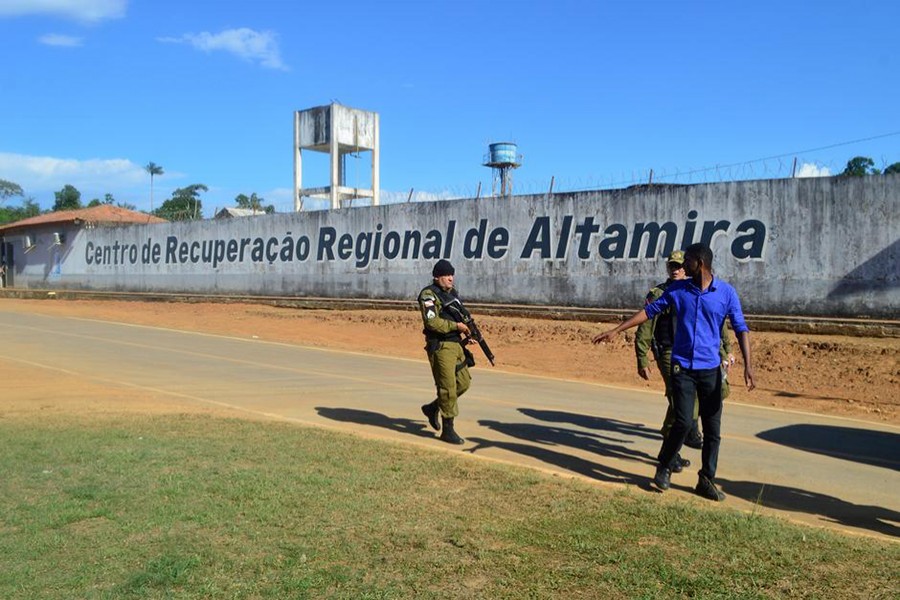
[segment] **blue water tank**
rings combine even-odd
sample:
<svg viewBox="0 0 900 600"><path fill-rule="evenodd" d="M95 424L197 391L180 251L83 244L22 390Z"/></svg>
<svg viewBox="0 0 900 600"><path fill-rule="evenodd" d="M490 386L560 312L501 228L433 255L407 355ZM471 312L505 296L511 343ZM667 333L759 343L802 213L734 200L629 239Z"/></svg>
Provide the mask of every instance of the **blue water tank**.
<svg viewBox="0 0 900 600"><path fill-rule="evenodd" d="M489 163L494 164L513 164L517 163L517 144L506 142L501 142L499 143L494 143L489 145Z"/></svg>

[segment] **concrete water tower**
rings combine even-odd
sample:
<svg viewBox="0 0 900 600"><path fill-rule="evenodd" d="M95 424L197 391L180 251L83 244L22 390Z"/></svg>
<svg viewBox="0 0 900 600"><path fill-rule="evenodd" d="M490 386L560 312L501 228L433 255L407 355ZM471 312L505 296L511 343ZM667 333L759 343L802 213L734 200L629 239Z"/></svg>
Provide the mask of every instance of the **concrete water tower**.
<svg viewBox="0 0 900 600"><path fill-rule="evenodd" d="M489 143L489 152L484 158L483 166L492 167L492 196L497 196L498 188L502 197L507 198L512 195L512 170L522 165L522 155L517 153L517 144L509 142Z"/></svg>
<svg viewBox="0 0 900 600"><path fill-rule="evenodd" d="M294 112L294 211L301 211L303 197L330 199L332 209L340 209L345 201L361 198L371 198L371 205L379 205L379 117L377 113L360 110L334 103ZM302 184L302 159L304 150L328 153L330 157L330 177L328 186L304 188ZM346 183L346 157L349 153L358 155L362 151L371 151L371 188L349 187Z"/></svg>

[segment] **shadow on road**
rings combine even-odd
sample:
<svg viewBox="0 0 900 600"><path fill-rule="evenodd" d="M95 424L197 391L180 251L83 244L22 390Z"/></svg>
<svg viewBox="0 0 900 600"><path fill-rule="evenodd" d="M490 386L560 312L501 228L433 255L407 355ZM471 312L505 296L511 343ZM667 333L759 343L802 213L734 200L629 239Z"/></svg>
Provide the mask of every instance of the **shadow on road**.
<svg viewBox="0 0 900 600"><path fill-rule="evenodd" d="M489 420L478 421L480 426L523 442L493 440L481 437L468 437L468 442L475 445L464 450L473 454L488 448L495 448L533 459L582 476L601 481L634 485L642 490L653 491L650 477L631 473L568 453L566 449L575 449L605 457L630 460L651 466L656 464L655 457L629 447L631 437L659 438L658 432L639 424L557 411L523 409L518 412L529 417L553 423L569 423L583 429L578 429L527 423L506 423ZM719 478L718 482L727 494L773 509L808 513L844 526L867 530L892 537L900 537L900 512L877 506L855 504L830 496L791 487L746 481L733 481ZM797 425L776 429L758 435L763 439L810 451L895 469L898 464L886 454L891 447L896 448L897 436L889 433L827 426ZM344 408L315 407L318 414L331 420L369 425L424 438L434 438L435 434L423 421L404 418L392 418L377 412ZM692 490L678 484L674 475L672 489Z"/></svg>
<svg viewBox="0 0 900 600"><path fill-rule="evenodd" d="M797 424L769 430L756 434L760 439L814 453L900 471L900 460L898 460L898 448L900 448L900 435L888 432L827 425Z"/></svg>
<svg viewBox="0 0 900 600"><path fill-rule="evenodd" d="M521 408L517 410L524 415L540 421L558 423L567 423L588 429L608 432L622 436L637 436L650 439L662 440L659 430L649 428L643 424L626 422L615 419L558 411Z"/></svg>
<svg viewBox="0 0 900 600"><path fill-rule="evenodd" d="M522 423L502 423L495 421L479 421L480 425L508 436L525 440L530 443L506 442L466 436L469 442L476 445L464 450L474 453L485 448L498 448L532 458L590 478L611 482L628 483L647 490L652 490L649 478L630 473L578 457L548 449L542 445L552 445L567 448L576 448L603 456L628 459L651 465L655 464L655 458L645 453L628 448L622 444L632 443L626 439L619 439L612 443L593 433L570 429ZM421 421L404 418L392 418L378 412L344 408L315 407L316 412L322 417L336 421L349 422L379 427L393 431L432 439L436 434ZM608 424L597 429L615 430L619 429ZM567 413L555 413L562 416Z"/></svg>
<svg viewBox="0 0 900 600"><path fill-rule="evenodd" d="M645 452L631 448L634 436L652 438L660 435L639 424L572 413L521 408L519 412L528 417L552 423L568 423L583 429L578 429L530 423L511 423L480 419L479 425L509 437L523 440L528 443L500 441L474 437L468 439L477 445L467 451L475 453L484 448L497 448L532 458L583 476L603 481L632 484L642 489L651 490L650 478L631 473L571 454L550 449L551 446L575 449L604 457L629 460L655 466L657 459Z"/></svg>
<svg viewBox="0 0 900 600"><path fill-rule="evenodd" d="M631 484L648 491L652 491L649 478L630 473L606 466L602 464L559 452L535 445L511 442L504 442L475 437L471 437L467 440L476 444L473 448L466 449L467 452L475 453L486 448L496 448L529 457L583 476L602 481L620 483Z"/></svg>
<svg viewBox="0 0 900 600"><path fill-rule="evenodd" d="M717 482L726 493L766 507L795 512L802 512L819 516L836 523L851 527L868 530L893 537L900 537L900 512L877 506L855 504L830 496L790 487L745 481L733 481L717 478Z"/></svg>
<svg viewBox="0 0 900 600"><path fill-rule="evenodd" d="M607 457L632 460L654 465L657 459L645 452L626 447L633 442L624 438L611 440L608 438L580 430L527 423L505 423L497 421L481 420L478 424L508 436L546 446L558 446L572 448Z"/></svg>
<svg viewBox="0 0 900 600"><path fill-rule="evenodd" d="M420 421L404 418L392 418L380 413L363 410L343 408L316 407L315 409L320 416L336 421L356 423L375 426L402 433L415 435L420 437L433 438L435 433Z"/></svg>

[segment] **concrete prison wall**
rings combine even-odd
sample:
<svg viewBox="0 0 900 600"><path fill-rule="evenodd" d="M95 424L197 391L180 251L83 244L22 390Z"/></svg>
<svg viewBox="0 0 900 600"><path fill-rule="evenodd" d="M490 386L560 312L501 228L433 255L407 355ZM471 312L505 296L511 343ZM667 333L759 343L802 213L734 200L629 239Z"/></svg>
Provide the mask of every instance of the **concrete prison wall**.
<svg viewBox="0 0 900 600"><path fill-rule="evenodd" d="M456 266L458 288L469 301L638 309L648 288L665 277L664 256L695 241L709 242L715 253L714 272L737 287L746 313L893 318L898 314L898 214L900 210L900 176L870 176L859 178L780 179L681 186L648 186L619 190L403 204L229 219L117 227L80 228L64 231L64 244L48 245L53 233L47 228L30 234L38 241L33 252L16 254L14 280L16 287L163 292L410 299L429 281L432 264L445 257Z"/></svg>

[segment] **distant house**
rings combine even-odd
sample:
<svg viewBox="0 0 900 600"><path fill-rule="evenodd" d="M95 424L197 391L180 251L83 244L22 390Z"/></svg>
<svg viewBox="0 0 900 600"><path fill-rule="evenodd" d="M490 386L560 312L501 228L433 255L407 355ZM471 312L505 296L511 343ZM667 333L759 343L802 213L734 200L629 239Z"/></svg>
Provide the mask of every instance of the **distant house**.
<svg viewBox="0 0 900 600"><path fill-rule="evenodd" d="M217 212L215 215L215 219L228 219L238 217L257 216L267 214L265 210L231 207L225 207Z"/></svg>
<svg viewBox="0 0 900 600"><path fill-rule="evenodd" d="M0 226L0 262L6 266L6 286L14 287L16 274L20 274L28 270L30 275L41 272L45 281L58 278L60 259L72 242L83 230L101 227L118 227L136 224L165 223L164 219L144 213L110 205L101 205L88 208L47 213Z"/></svg>

